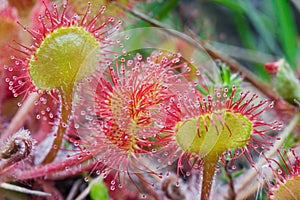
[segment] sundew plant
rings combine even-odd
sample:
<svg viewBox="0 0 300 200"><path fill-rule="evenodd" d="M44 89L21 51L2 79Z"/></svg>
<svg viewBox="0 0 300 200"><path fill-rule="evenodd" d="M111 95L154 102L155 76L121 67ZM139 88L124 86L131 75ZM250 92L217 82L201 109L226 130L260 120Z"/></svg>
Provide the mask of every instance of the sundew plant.
<svg viewBox="0 0 300 200"><path fill-rule="evenodd" d="M266 1L194 0L190 1L178 0L86 0L75 1L71 0L0 0L0 192L0 199L62 199L123 200L149 199L166 200L197 199L201 200L224 199L300 199L299 187L300 179L300 160L299 133L300 116L299 31L296 21L299 17L300 5L297 1Z"/></svg>

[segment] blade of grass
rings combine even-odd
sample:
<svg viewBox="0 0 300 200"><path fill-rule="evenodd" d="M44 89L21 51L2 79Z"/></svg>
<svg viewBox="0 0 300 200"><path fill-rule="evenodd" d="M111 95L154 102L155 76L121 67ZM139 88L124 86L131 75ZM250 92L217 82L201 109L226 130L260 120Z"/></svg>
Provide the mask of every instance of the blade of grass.
<svg viewBox="0 0 300 200"><path fill-rule="evenodd" d="M296 32L295 22L292 13L291 7L288 2L289 1L283 0L273 0L275 1L271 1L273 5L275 10L277 11L276 14L279 28L278 26L279 39L285 54L287 60L289 61L293 68L296 68L297 45L297 30Z"/></svg>
<svg viewBox="0 0 300 200"><path fill-rule="evenodd" d="M234 12L233 14L232 12L232 19L235 24L235 26L239 35L239 37L243 45L246 49L255 50L257 49L256 41L252 29L251 31L250 25L248 21L245 17L246 16L242 15L238 16L238 13ZM269 76L268 74L262 65L258 64L252 64L252 71L262 79L265 80L269 80Z"/></svg>
<svg viewBox="0 0 300 200"><path fill-rule="evenodd" d="M252 33L250 26L247 21L245 17L241 16L237 16L237 13L233 13L232 15L232 19L234 23L242 43L245 48L250 49L256 49L255 40L254 36Z"/></svg>
<svg viewBox="0 0 300 200"><path fill-rule="evenodd" d="M238 14L243 14L244 12L243 8L238 4L237 5L236 1L228 0L210 0L210 2L213 2L224 6L237 13Z"/></svg>
<svg viewBox="0 0 300 200"><path fill-rule="evenodd" d="M243 42L249 45L244 46L248 48L252 45L250 43L256 44L255 43L252 37L251 39L250 33L252 32L249 25L247 27L247 20L243 17L247 17L253 26L271 51L275 49L276 45L274 36L266 27L264 23L264 20L261 19L261 15L263 15L263 13L258 11L253 5L254 4L250 1L243 1L237 0L239 1L225 0L210 0L210 2L214 2L224 6L231 10L233 13L233 17L232 17L235 22L237 28L240 33L241 38L245 38Z"/></svg>
<svg viewBox="0 0 300 200"><path fill-rule="evenodd" d="M257 10L250 1L238 1L242 8L243 6L245 13L256 30L262 39L266 44L270 51L273 52L276 48L276 43L275 39L273 35L267 28L264 23L264 21L261 16L263 13Z"/></svg>
<svg viewBox="0 0 300 200"><path fill-rule="evenodd" d="M169 0L163 3L160 3L154 10L152 9L153 10L154 18L158 19L159 20L163 19L169 15L170 11L172 11L177 5L179 0ZM151 9L151 8L152 7L148 8Z"/></svg>
<svg viewBox="0 0 300 200"><path fill-rule="evenodd" d="M166 0L162 2L156 2L144 4L142 4L142 9L154 18L158 20L163 20L168 18L170 12L177 6L179 0ZM145 21L142 20L137 22L134 25L135 28L140 27L148 27L149 25L150 24Z"/></svg>
<svg viewBox="0 0 300 200"><path fill-rule="evenodd" d="M254 34L250 27L249 20L254 26L263 39L263 41L266 41L266 45L269 46L269 49L275 49L275 40L273 35L268 30L264 28L263 20L261 20L259 14L252 13L253 11L257 12L250 2L238 1L234 2L230 0L209 0L211 2L217 3L226 7L231 10L232 19L235 25L238 34L242 44L246 49L257 50L257 42L254 36ZM252 64L252 69L261 79L265 80L269 80L269 76L268 74L262 65ZM255 24L257 20L259 24Z"/></svg>

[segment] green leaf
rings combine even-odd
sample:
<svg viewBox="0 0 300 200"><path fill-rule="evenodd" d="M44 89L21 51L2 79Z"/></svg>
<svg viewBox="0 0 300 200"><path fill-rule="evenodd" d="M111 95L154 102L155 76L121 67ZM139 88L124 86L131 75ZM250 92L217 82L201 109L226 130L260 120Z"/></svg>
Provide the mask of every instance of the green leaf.
<svg viewBox="0 0 300 200"><path fill-rule="evenodd" d="M196 87L203 95L207 96L209 94L208 91L198 84L197 83Z"/></svg>
<svg viewBox="0 0 300 200"><path fill-rule="evenodd" d="M273 21L261 12L259 12L254 8L250 2L239 1L225 0L210 0L210 2L214 2L224 6L231 10L231 18L235 26L240 39L242 44L245 48L254 50L259 49L259 50L264 49L268 46L270 50L277 53L277 47L276 49L274 30L270 28L270 21ZM268 80L269 77L266 71L262 65L257 65L252 65L252 69L258 76L264 80ZM254 34L251 28L250 24L254 24L253 25L259 34L262 38L259 44L264 45L259 48Z"/></svg>
<svg viewBox="0 0 300 200"><path fill-rule="evenodd" d="M99 182L95 182L91 183L90 199L91 198L93 200L107 200L109 196L108 190L106 186L102 180L97 181Z"/></svg>
<svg viewBox="0 0 300 200"><path fill-rule="evenodd" d="M180 0L166 0L162 2L142 3L140 5L141 9L146 15L150 16L155 19L160 21L164 21L169 20L170 12L178 5L178 1ZM142 27L147 27L151 26L148 22L141 20L140 20L131 26L134 26L131 28ZM174 20L173 23L176 22L175 23L180 20Z"/></svg>
<svg viewBox="0 0 300 200"><path fill-rule="evenodd" d="M295 22L293 17L291 8L287 0L275 0L270 2L274 3L273 4L276 11L277 16L278 26L279 39L283 49L285 55L287 59L294 69L296 67L297 45L297 33L295 25Z"/></svg>
<svg viewBox="0 0 300 200"><path fill-rule="evenodd" d="M233 13L232 15L232 19L235 24L235 26L239 35L241 41L244 47L248 48L249 49L256 49L255 39L253 34L252 33L250 26L247 20L244 16L237 16L237 13Z"/></svg>
<svg viewBox="0 0 300 200"><path fill-rule="evenodd" d="M177 5L179 0L169 0L161 4L160 2L160 4L155 10L154 8L153 15L154 13L154 18L159 19L159 20L164 19L164 18L169 16L170 11L172 11Z"/></svg>
<svg viewBox="0 0 300 200"><path fill-rule="evenodd" d="M210 2L218 3L219 4L224 6L237 13L238 14L243 14L244 12L243 8L238 4L237 5L236 1L228 0L210 0Z"/></svg>
<svg viewBox="0 0 300 200"><path fill-rule="evenodd" d="M264 23L264 21L261 16L264 15L264 14L256 9L255 8L251 2L252 1L238 1L242 8L243 6L245 13L257 31L260 36L266 44L271 51L274 51L272 50L276 49L276 43L275 39L273 35L268 29Z"/></svg>
<svg viewBox="0 0 300 200"><path fill-rule="evenodd" d="M232 177L235 178L236 178L245 172L241 169L242 170L238 170L232 173Z"/></svg>
<svg viewBox="0 0 300 200"><path fill-rule="evenodd" d="M230 80L231 76L229 67L228 67L224 64L220 66L221 75L223 82L223 84L228 85L230 84Z"/></svg>
<svg viewBox="0 0 300 200"><path fill-rule="evenodd" d="M292 147L293 147L293 146L298 140L298 136L294 134L290 134L285 140L283 147L283 149L288 149Z"/></svg>

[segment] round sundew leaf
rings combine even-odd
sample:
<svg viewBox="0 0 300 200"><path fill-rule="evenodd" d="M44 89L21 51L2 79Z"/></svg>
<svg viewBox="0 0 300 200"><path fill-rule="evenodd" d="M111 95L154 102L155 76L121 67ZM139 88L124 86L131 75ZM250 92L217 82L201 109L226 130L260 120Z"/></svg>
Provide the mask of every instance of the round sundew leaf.
<svg viewBox="0 0 300 200"><path fill-rule="evenodd" d="M176 128L177 130L176 135L176 139L181 148L187 151L192 152L198 152L199 146L201 146L203 142L203 137L198 137L197 134L197 118L190 118L190 119L180 122L177 123Z"/></svg>
<svg viewBox="0 0 300 200"><path fill-rule="evenodd" d="M272 199L276 200L287 199L285 200L294 199L300 199L300 192L299 188L300 182L300 176L296 176L294 177L286 180L285 183L279 185L279 186L274 192L273 197Z"/></svg>
<svg viewBox="0 0 300 200"><path fill-rule="evenodd" d="M46 90L50 90L54 88L68 88L73 86L74 82L82 79L92 74L95 69L99 66L99 52L100 54L99 42L88 32L82 27L73 26L71 27L62 27L55 30L45 38L36 51L35 55L32 56L29 63L30 68L29 71L33 82L38 89Z"/></svg>
<svg viewBox="0 0 300 200"><path fill-rule="evenodd" d="M208 114L195 118L191 118L177 124L176 140L183 150L189 152L198 154L202 159L206 156L211 153L220 156L222 153L231 148L239 148L247 145L247 141L249 140L252 129L252 123L249 119L238 113L234 113L226 111L223 111L219 113Z"/></svg>
<svg viewBox="0 0 300 200"><path fill-rule="evenodd" d="M243 114L237 113L225 112L222 114L226 117L225 118L224 120L227 125L227 128L225 125L222 127L222 131L217 145L216 148L219 148L221 152L224 148L224 147L228 149L231 148L238 148L246 146L247 143L250 138L252 130L252 122L247 118L242 115Z"/></svg>

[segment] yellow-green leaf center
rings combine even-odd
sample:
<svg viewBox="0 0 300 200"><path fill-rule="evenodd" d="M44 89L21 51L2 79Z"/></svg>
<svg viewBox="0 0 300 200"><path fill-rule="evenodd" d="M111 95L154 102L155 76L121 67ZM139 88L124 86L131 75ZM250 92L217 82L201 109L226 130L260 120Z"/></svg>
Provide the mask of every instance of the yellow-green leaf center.
<svg viewBox="0 0 300 200"><path fill-rule="evenodd" d="M187 119L183 121L177 123L176 128L176 140L180 146L184 151L198 154L202 158L206 157L208 154L213 155L220 156L224 152L229 149L234 148L238 148L246 146L251 134L252 128L252 123L249 119L242 115L238 113L234 113L227 111L220 111L219 113L207 114L192 118Z"/></svg>
<svg viewBox="0 0 300 200"><path fill-rule="evenodd" d="M29 64L29 72L33 82L38 89L45 90L50 90L56 88L63 88L65 89L73 86L74 82L92 74L94 70L98 67L99 57L99 43L94 36L83 28L76 26L70 27L62 27L55 30L53 32L46 36L44 40L37 49L35 55L31 56Z"/></svg>

